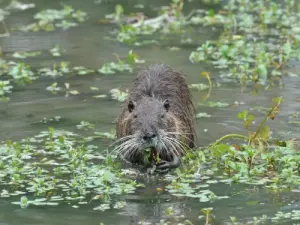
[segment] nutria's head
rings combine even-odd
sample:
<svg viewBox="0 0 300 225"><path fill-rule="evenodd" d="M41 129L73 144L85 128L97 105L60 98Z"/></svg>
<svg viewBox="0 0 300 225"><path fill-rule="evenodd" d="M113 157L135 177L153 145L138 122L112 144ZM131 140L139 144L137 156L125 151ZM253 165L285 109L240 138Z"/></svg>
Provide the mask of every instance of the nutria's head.
<svg viewBox="0 0 300 225"><path fill-rule="evenodd" d="M168 156L176 154L177 155L181 155L184 150L184 144L180 142L179 136L181 132L179 120L172 114L172 103L167 98L161 101L157 99L149 97L143 97L137 102L131 100L127 101L126 111L127 109L126 118L122 120L124 131L123 135L118 141L119 144L116 149L117 149L122 157L132 161L136 155L143 155L145 150L150 148L151 150L165 158L169 158Z"/></svg>

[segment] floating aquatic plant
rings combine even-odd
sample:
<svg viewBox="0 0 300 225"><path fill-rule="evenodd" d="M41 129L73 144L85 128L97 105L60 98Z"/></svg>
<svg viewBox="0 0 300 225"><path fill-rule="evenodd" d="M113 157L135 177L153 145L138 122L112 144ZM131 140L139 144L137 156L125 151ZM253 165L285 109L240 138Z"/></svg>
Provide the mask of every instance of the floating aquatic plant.
<svg viewBox="0 0 300 225"><path fill-rule="evenodd" d="M41 55L41 52L37 51L34 51L30 52L16 52L12 55L14 58L25 59L29 57L35 57Z"/></svg>
<svg viewBox="0 0 300 225"><path fill-rule="evenodd" d="M124 14L124 8L120 5L116 5L114 13L106 16L106 18L112 23L117 23L119 27L113 32L116 37L116 41L123 42L130 44L139 45L152 43L156 43L158 40L140 40L139 36L152 36L156 33L166 34L171 33L184 33L184 29L187 24L187 17L183 16L182 10L184 5L184 1L180 0L172 0L169 6L163 7L160 11L158 16L153 18L147 18L144 14L140 13L132 16L128 16Z"/></svg>
<svg viewBox="0 0 300 225"><path fill-rule="evenodd" d="M80 10L76 10L71 7L73 6L66 5L65 4L63 8L59 10L55 9L47 9L42 11L35 14L34 19L38 21L21 28L22 31L53 31L57 28L61 28L64 30L77 26L79 22L80 23L84 22L87 18L87 13L84 12Z"/></svg>
<svg viewBox="0 0 300 225"><path fill-rule="evenodd" d="M132 65L135 64L139 63L143 63L146 61L139 59L139 56L131 50L128 53L126 61L121 60L117 54L116 56L119 62L115 63L116 62L105 63L98 71L99 73L106 74L114 74L118 71L119 72L127 71L132 72L133 70L133 69Z"/></svg>
<svg viewBox="0 0 300 225"><path fill-rule="evenodd" d="M138 184L136 182L126 179L116 163L111 163L111 159L103 156L96 151L96 146L88 145L83 145L84 139L79 143L80 137L70 132L55 130L50 127L48 132L43 132L36 136L21 142L14 142L8 141L0 145L0 154L1 158L0 163L0 187L2 195L7 197L15 195L21 195L21 201L12 203L21 205L21 207L27 207L31 205L57 205L64 201L70 201L79 203L86 201L97 201L105 203L111 202L111 196L119 195L120 196L133 191ZM117 201L114 206L116 208L122 207L123 203ZM93 163L100 155L103 162ZM39 147L35 146L38 142ZM33 196L41 196L38 198Z"/></svg>
<svg viewBox="0 0 300 225"><path fill-rule="evenodd" d="M6 80L2 81L0 81L0 97L2 101L5 101L9 99L5 96L10 93L11 93L12 88L13 88L11 84L10 86L10 81Z"/></svg>
<svg viewBox="0 0 300 225"><path fill-rule="evenodd" d="M298 22L300 18L298 12L290 9L298 4L294 1L275 2L259 1L241 1L231 0L218 14L213 11L209 11L204 15L200 11L191 17L191 24L199 24L212 26L219 25L223 26L224 30L217 41L208 41L191 53L190 58L191 62L195 63L203 61L212 63L216 67L222 69L229 69L226 71L221 71L221 77L239 80L243 86L251 82L263 85L270 85L271 81L280 79L285 75L284 68L286 68L290 60L300 58L299 43L300 38Z"/></svg>

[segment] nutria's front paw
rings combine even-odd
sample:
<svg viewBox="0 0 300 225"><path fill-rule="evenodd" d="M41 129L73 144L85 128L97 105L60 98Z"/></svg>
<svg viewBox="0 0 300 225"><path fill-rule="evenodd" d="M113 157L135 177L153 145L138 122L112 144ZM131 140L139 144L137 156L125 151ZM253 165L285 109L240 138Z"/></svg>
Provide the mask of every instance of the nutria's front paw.
<svg viewBox="0 0 300 225"><path fill-rule="evenodd" d="M168 169L172 167L171 163L167 161L163 160L160 160L160 162L156 164L156 169L160 169L158 170L164 169Z"/></svg>
<svg viewBox="0 0 300 225"><path fill-rule="evenodd" d="M172 167L170 162L162 160L156 165L156 167L155 171L161 174L163 174L169 172L169 171Z"/></svg>
<svg viewBox="0 0 300 225"><path fill-rule="evenodd" d="M173 168L177 168L180 164L180 159L175 154L172 161L168 161L162 160L156 165L156 171L160 173L165 173L169 171L169 170Z"/></svg>

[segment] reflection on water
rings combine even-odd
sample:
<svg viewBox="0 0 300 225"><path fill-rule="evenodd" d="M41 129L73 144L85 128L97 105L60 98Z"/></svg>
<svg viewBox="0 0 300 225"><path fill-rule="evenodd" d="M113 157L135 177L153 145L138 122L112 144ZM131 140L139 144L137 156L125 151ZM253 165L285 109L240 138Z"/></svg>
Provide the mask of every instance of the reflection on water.
<svg viewBox="0 0 300 225"><path fill-rule="evenodd" d="M162 185L157 181L145 181L147 187L140 190L133 195L127 196L127 206L121 210L109 210L105 212L93 212L91 205L83 206L78 209L65 205L59 207L31 207L25 210L6 202L5 199L0 199L0 224L22 224L26 225L41 224L62 224L67 225L98 224L102 221L106 224L135 224L139 221L144 219L154 224L165 217L164 211L171 205L176 213L184 215L195 222L200 214L200 209L206 207L214 207L215 224L222 224L232 216L244 218L274 213L292 201L293 195L287 194L277 196L259 191L255 192L247 191L244 187L238 186L215 185L213 191L218 195L229 195L230 199L219 200L212 204L184 198L176 198L164 193L156 193L155 188ZM0 121L1 127L0 136L1 140L11 139L16 140L36 134L40 131L47 129L47 124L38 123L44 118L59 116L63 118L55 127L74 131L77 124L84 120L95 124L98 130L107 131L114 127L113 122L119 113L120 106L118 102L108 99L96 99L92 97L95 93L90 90L91 86L98 87L101 94L108 94L109 89L128 86L135 75L126 73L119 75L107 76L95 75L67 78L59 78L58 83L62 85L66 82L82 94L66 98L63 94L54 95L44 89L55 81L50 78L44 78L24 87L19 87L10 95L11 101L4 103L0 103ZM89 13L89 21L73 29L63 32L59 31L48 33L41 32L33 33L13 32L10 37L0 40L3 52L8 56L15 51L47 51L56 45L66 50L61 60L70 61L73 66L80 65L90 68L97 69L104 63L115 59L113 53L125 56L131 47L110 41L104 38L113 27L97 25L96 20L113 11L114 4L108 4L96 5L79 0L70 0L66 2ZM294 102L300 95L298 91L299 81L290 78L285 80L285 88L276 88L266 91L262 91L261 95L257 95L248 90L241 93L239 85L231 84L224 84L213 90L209 100L229 103L231 107L221 108L199 107L198 103L202 101L202 92L193 91L194 101L198 112L205 112L213 116L209 118L200 118L197 123L198 145L205 145L223 135L229 133L243 132L242 124L236 118L237 112L254 107L269 106L273 97L283 96L285 100L282 106L283 110L277 120L270 125L276 130L275 135L292 138L299 136L299 128L287 125L288 117L300 107ZM186 48L174 53L167 48L177 44L173 39L172 44L165 43L160 46L141 47L134 49L148 64L163 62L185 73L189 83L205 82L200 76L201 71L210 71L215 80L219 72L205 64L201 66L192 64L187 60L192 49ZM27 24L31 22L33 13L44 8L58 7L60 1L45 1L38 0L36 9L14 14L8 18L8 24L13 27ZM207 28L196 31L198 44L203 43L207 38L211 39L218 33ZM55 61L50 57L44 56L27 60L35 67L49 66ZM264 114L258 111L253 111L258 121L262 119ZM291 70L299 71L300 66L296 64ZM134 4L147 1L125 1ZM155 5L162 4L162 1L151 1ZM193 3L199 7L199 3Z"/></svg>

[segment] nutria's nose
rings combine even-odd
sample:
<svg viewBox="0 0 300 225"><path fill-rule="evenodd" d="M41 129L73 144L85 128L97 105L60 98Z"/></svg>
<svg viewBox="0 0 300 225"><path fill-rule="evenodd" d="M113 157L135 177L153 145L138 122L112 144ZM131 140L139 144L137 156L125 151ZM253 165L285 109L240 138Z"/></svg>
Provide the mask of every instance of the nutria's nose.
<svg viewBox="0 0 300 225"><path fill-rule="evenodd" d="M156 137L156 134L152 133L147 133L147 135L146 133L144 137L143 135L143 140L146 141L150 142L150 141Z"/></svg>

